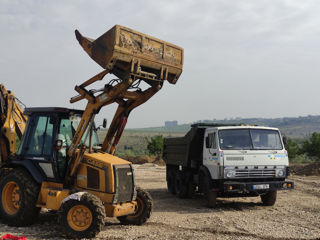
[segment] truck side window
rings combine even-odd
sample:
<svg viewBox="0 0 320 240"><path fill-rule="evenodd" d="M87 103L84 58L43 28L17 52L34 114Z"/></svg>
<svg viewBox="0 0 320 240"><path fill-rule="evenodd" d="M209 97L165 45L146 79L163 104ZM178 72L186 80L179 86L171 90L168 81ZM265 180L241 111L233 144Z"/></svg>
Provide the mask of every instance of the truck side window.
<svg viewBox="0 0 320 240"><path fill-rule="evenodd" d="M216 134L215 132L213 133L209 133L207 137L208 140L207 141L206 147L209 148L213 148L213 149L217 148L216 138Z"/></svg>

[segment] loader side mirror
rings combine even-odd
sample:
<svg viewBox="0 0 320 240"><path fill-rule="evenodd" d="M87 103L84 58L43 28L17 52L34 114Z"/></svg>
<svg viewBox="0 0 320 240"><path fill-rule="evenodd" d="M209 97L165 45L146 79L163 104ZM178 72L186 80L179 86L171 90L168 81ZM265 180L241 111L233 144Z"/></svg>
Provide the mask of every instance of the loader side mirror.
<svg viewBox="0 0 320 240"><path fill-rule="evenodd" d="M101 129L101 127L106 128L107 124L107 119L104 118L103 121L102 125L100 125L95 129L96 131Z"/></svg>
<svg viewBox="0 0 320 240"><path fill-rule="evenodd" d="M58 150L62 149L63 143L64 142L60 139L59 139L55 141L57 142L56 143L55 146L57 150Z"/></svg>
<svg viewBox="0 0 320 240"><path fill-rule="evenodd" d="M107 124L107 119L105 117L103 120L103 125L102 123L103 128L106 128Z"/></svg>

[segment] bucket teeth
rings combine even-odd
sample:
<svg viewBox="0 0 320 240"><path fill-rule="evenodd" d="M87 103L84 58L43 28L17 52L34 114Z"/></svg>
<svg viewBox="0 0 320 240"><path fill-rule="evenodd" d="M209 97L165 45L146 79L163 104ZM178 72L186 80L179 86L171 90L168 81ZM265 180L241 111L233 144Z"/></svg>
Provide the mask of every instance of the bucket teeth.
<svg viewBox="0 0 320 240"><path fill-rule="evenodd" d="M89 55L91 58L92 54L92 48L94 39L89 38L82 36L80 32L77 30L75 30L75 34L77 39L79 43L82 47Z"/></svg>

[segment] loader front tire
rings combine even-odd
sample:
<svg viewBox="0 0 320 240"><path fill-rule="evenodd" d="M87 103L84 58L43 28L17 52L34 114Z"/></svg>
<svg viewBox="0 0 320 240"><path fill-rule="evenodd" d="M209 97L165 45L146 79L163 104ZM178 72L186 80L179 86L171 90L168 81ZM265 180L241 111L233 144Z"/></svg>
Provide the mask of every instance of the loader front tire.
<svg viewBox="0 0 320 240"><path fill-rule="evenodd" d="M100 199L94 195L86 193L81 196L80 200L70 199L64 202L61 206L59 212L59 222L61 227L61 231L63 235L69 238L75 238L79 239L84 238L93 238L101 231L103 226L104 226L106 214L105 213L105 209Z"/></svg>
<svg viewBox="0 0 320 240"><path fill-rule="evenodd" d="M117 217L121 224L128 225L141 225L147 221L150 217L152 212L153 206L153 201L151 196L148 192L141 189L142 188L137 188L137 198L136 200L138 204L135 213L131 215Z"/></svg>
<svg viewBox="0 0 320 240"><path fill-rule="evenodd" d="M31 225L37 218L41 208L36 207L37 198L41 187L37 184L29 173L22 169L14 169L3 177L0 182L0 192L1 196L0 207L0 213L3 222L11 226L17 226L19 227Z"/></svg>

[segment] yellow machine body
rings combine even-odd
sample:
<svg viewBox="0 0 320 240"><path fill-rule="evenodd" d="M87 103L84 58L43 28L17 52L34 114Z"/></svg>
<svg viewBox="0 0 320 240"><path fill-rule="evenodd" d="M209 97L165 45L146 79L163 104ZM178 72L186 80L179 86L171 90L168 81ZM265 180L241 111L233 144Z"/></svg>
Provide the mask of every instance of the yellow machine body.
<svg viewBox="0 0 320 240"><path fill-rule="evenodd" d="M82 191L91 193L99 197L105 206L106 216L110 217L114 217L133 214L138 203L135 201L116 203L115 198L116 195L114 170L114 166L131 166L130 162L124 160L110 154L101 152L97 153L91 153L85 152L83 158L83 159L79 165L76 178L74 189L77 193ZM71 193L70 189L64 189L62 184L51 182L43 182L41 188L37 204L38 207L43 207L54 210L59 210L62 203ZM125 191L125 189L121 189L121 191ZM134 184L133 180L131 184Z"/></svg>

